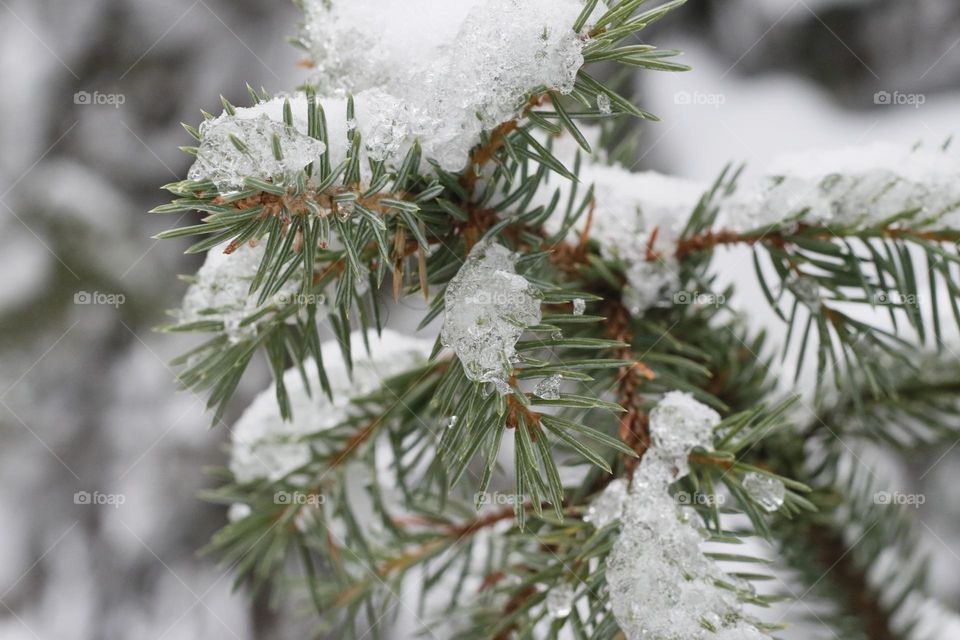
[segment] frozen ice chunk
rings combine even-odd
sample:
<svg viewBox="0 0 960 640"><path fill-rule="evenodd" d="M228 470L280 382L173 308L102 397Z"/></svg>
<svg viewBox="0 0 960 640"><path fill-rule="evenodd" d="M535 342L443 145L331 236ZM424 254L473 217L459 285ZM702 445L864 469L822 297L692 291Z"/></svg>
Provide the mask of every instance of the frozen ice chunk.
<svg viewBox="0 0 960 640"><path fill-rule="evenodd" d="M772 476L755 472L749 472L743 477L742 484L747 494L765 510L769 512L775 512L783 505L785 496L785 487L782 481Z"/></svg>
<svg viewBox="0 0 960 640"><path fill-rule="evenodd" d="M327 151L334 166L346 156L348 129L360 133L365 157L397 165L417 142L426 158L434 159L445 171L461 171L467 166L470 150L480 142L481 133L521 115L531 95L549 89L568 94L583 63L582 51L588 39L571 29L582 8L581 0L466 0L462 1L416 0L400 3L389 0L308 0L305 4L306 20L301 37L317 68L312 82L318 87L328 126ZM223 127L223 134L210 140L210 161L198 167L195 176L219 169L218 182L237 189L238 169L232 165L249 160L234 153L229 128L259 130L246 120L256 120L262 129L282 126L283 99L290 99L296 133L306 133L306 98L301 94L276 98L212 121ZM260 145L254 168L272 177L277 168L269 165L273 146ZM346 121L346 92L355 95L355 117Z"/></svg>
<svg viewBox="0 0 960 640"><path fill-rule="evenodd" d="M581 298L574 299L572 304L573 308L573 316L582 316L585 311L586 305L585 301Z"/></svg>
<svg viewBox="0 0 960 640"><path fill-rule="evenodd" d="M818 312L822 305L822 299L819 285L816 280L810 277L791 274L786 281L787 286L800 301L809 307L811 311Z"/></svg>
<svg viewBox="0 0 960 640"><path fill-rule="evenodd" d="M666 394L649 414L649 422L652 445L656 450L658 455L672 462L674 466L680 470L680 475L686 475L688 469L687 456L696 447L712 448L713 428L722 421L716 411L698 401L690 393L673 391Z"/></svg>
<svg viewBox="0 0 960 640"><path fill-rule="evenodd" d="M597 96L597 107L601 112L605 114L609 114L612 112L611 103L609 98L607 94L600 92Z"/></svg>
<svg viewBox="0 0 960 640"><path fill-rule="evenodd" d="M606 576L613 613L627 640L645 640L651 638L702 640L721 638L752 640L765 637L745 615L735 592L715 586L717 581L736 584L701 548L703 540L696 515L682 512L668 491L674 479L674 471L696 446L712 447L711 428L720 420L716 412L684 393L672 392L665 395L651 413L652 442L635 473L633 484L622 503L620 533L607 560ZM619 492L614 488L611 498L619 498ZM598 500L606 501L609 488ZM709 631L704 622L714 627L718 632ZM683 465L680 476L689 472ZM609 499L608 504L615 505L617 500Z"/></svg>
<svg viewBox="0 0 960 640"><path fill-rule="evenodd" d="M453 350L459 358L468 378L477 382L492 383L502 395L509 391L508 381L515 356L515 345L526 328L537 324L541 321L540 292L523 277L517 274L515 268L516 256L504 246L488 241L477 244L472 250L465 263L451 281L445 293L445 313L441 338L443 345Z"/></svg>
<svg viewBox="0 0 960 640"><path fill-rule="evenodd" d="M563 619L570 615L573 607L575 593L573 587L569 584L565 583L561 583L549 588L545 598L547 611L551 618L556 619Z"/></svg>
<svg viewBox="0 0 960 640"><path fill-rule="evenodd" d="M273 386L258 396L233 427L230 468L239 483L262 479L277 480L286 477L311 460L312 450L309 436L341 424L358 410L352 403L352 399L366 395L380 388L383 379L391 377L424 363L432 349L432 342L411 338L384 329L379 338L373 331L367 335L373 356L367 355L361 331L350 335L354 365L352 381L348 376L339 345L334 341L322 344L323 361L331 386L333 402L322 392L314 362L308 361L305 365L310 385L309 394L298 368L289 369L284 375L284 382L288 392L293 413L293 421L287 422L281 418Z"/></svg>
<svg viewBox="0 0 960 640"><path fill-rule="evenodd" d="M588 507L583 519L599 529L604 527L620 518L627 495L627 482L621 479L614 479L607 486L601 494L592 501Z"/></svg>
<svg viewBox="0 0 960 640"><path fill-rule="evenodd" d="M212 136L207 143L212 163L201 162L205 156L203 140L200 146L200 157L192 170L191 178L215 178L204 174L208 164L216 169L220 156L213 153L222 150L238 163L254 166L251 159L240 157L240 152L229 138L229 134L235 130L277 129L292 140L298 140L303 146L294 146L295 153L288 153L281 136L281 146L284 150L284 165L294 166L294 160L303 161L303 166L326 155L334 168L347 158L350 145L347 133L352 129L377 129L380 114L387 114L395 100L379 92L365 92L355 97L355 116L352 121L347 118L347 99L343 97L327 97L317 99L325 114L327 135L324 144L308 136L308 100L304 91L288 95L279 95L250 107L237 107L233 116L226 113L201 124L202 139L206 141L208 133ZM275 161L271 135L257 138L246 146L255 149L255 156L262 159L270 168ZM220 171L218 179L230 189L237 189L237 172ZM286 103L290 105L293 124L292 128L285 125L284 112ZM361 162L362 171L370 172L365 162ZM314 187L319 178L314 172ZM252 176L265 179L266 174Z"/></svg>
<svg viewBox="0 0 960 640"><path fill-rule="evenodd" d="M562 376L558 375L554 375L543 379L537 385L534 392L536 396L548 400L556 400L560 398L560 389L562 381Z"/></svg>
<svg viewBox="0 0 960 640"><path fill-rule="evenodd" d="M196 160L187 175L192 180L211 180L221 193L235 192L244 189L244 178L248 177L283 185L293 178L298 172L320 157L325 152L325 144L302 133L295 127L286 125L282 120L272 120L266 114L252 120L224 114L218 118L205 121L200 127L201 140ZM274 139L278 139L281 157L277 158L274 147Z"/></svg>
<svg viewBox="0 0 960 640"><path fill-rule="evenodd" d="M585 41L571 29L583 6L578 0L492 0L480 4L469 13L450 46L450 65L447 78L448 88L457 88L462 99L469 99L481 108L477 111L488 125L499 123L516 113L525 95L541 87L548 87L567 94L572 90L577 72L583 63L582 49Z"/></svg>

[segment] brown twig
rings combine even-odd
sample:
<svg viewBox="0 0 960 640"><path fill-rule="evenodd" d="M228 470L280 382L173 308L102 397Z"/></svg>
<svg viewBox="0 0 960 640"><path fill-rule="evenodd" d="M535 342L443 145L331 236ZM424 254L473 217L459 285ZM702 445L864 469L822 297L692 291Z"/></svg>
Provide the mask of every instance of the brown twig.
<svg viewBox="0 0 960 640"><path fill-rule="evenodd" d="M620 439L638 454L638 458L626 457L625 466L628 476L632 476L633 471L649 445L648 419L641 407L640 389L643 382L654 379L655 375L647 366L636 360L630 346L625 346L614 350L614 356L620 359L634 361L631 365L621 368L617 389L617 401L625 410L620 419ZM629 327L630 315L620 300L614 300L607 330L610 337L630 345L634 339Z"/></svg>
<svg viewBox="0 0 960 640"><path fill-rule="evenodd" d="M549 98L546 93L532 96L518 118L507 122L502 123L492 130L488 142L475 148L469 159L469 165L463 175L461 183L469 199L480 176L478 169L481 168L494 158L499 150L503 146L508 135L518 128L520 122L529 112L532 108L540 105Z"/></svg>
<svg viewBox="0 0 960 640"><path fill-rule="evenodd" d="M826 227L821 228L801 223L789 234L782 231L773 231L762 234L746 234L724 229L708 231L679 241L672 255L679 260L692 254L710 251L721 246L740 244L751 246L761 243L769 244L781 248L789 244L789 236L796 236L802 234L809 239L831 240L837 237L837 233ZM956 233L951 231L919 230L890 226L878 231L878 236L891 239L900 239L905 238L931 242L957 242ZM662 257L662 254L648 252L647 261L654 261Z"/></svg>

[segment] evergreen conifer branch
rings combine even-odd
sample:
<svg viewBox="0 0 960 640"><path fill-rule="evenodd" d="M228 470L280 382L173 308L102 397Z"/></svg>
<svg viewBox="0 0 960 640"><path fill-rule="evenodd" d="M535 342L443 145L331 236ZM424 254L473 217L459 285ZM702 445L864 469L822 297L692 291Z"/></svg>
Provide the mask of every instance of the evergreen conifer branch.
<svg viewBox="0 0 960 640"><path fill-rule="evenodd" d="M504 362L505 378L494 393L459 354L444 351L439 340L425 362L382 380L376 391L350 397L349 407L321 428L289 437L309 451L295 468L251 480L229 472L210 499L250 510L216 534L210 546L254 592L289 576L332 628L356 637L388 628L395 594L416 575L422 600L448 598L444 611L470 616L458 639L557 636L620 638L623 634L607 593L607 563L630 523L596 521L595 505L639 473L657 452L655 405L678 390L688 410L717 417L711 436L677 459L668 499L691 509L720 549L703 554L710 562L768 564L742 548L751 536L779 543L812 590L822 582L805 556L840 567L824 585L863 594L841 604L831 627L847 630L854 618L877 637L910 638L900 608L923 589L924 571L913 571L893 602L868 580L869 559L885 550L912 566L916 531L902 512L893 517L866 500L875 485L858 475L838 476L843 435L905 448L956 435L953 380L905 381L888 363L907 363L913 344L899 329L907 326L921 343L944 343L939 305L949 304L959 327L956 275L960 234L918 208L869 224L811 223L800 215L752 230L726 228L719 214L741 171L727 168L700 198L673 248L661 250L656 226L648 230L644 262L674 270L677 287L712 292L711 256L724 247L749 246L766 300L790 328L783 354L796 351L798 379L807 353L816 354L820 421L803 429L796 427L796 400L777 401L775 364L763 334L751 334L729 304L731 285L710 305L654 305L637 312L628 299L632 265L594 234L603 191L582 178L596 141L583 125L625 117L656 119L591 71L598 63L671 72L686 69L670 59L678 52L624 41L683 3L679 0L647 9L644 0L613 1L597 18L598 0L588 0L574 24L585 62L567 96L545 85L524 95L512 117L486 129L459 172L414 143L400 160L374 160L356 123L358 105L348 96L342 123L327 120L331 101L308 86L303 107L309 144L332 148L332 129L346 126L346 157L334 164L328 151L280 179L247 176L238 190L223 192L213 180L185 180L166 187L176 198L156 213L202 212L201 223L164 232L160 238L200 237L188 252L257 253L244 285L243 315L236 323L212 307L167 328L213 335L179 361L183 386L206 394L219 417L253 356L262 349L274 375L278 414L295 425L296 380L313 400L337 399L321 345L320 324L329 323L349 374L362 359L350 330L362 328L366 348L385 323L382 292L426 297L422 328L444 314L474 250L495 244L509 254L517 277L536 292L540 322L527 324ZM751 586L770 584L770 573L718 573L709 586L732 594L737 605L769 606L785 594ZM267 160L280 163L298 152L292 95L270 131ZM768 636L778 630L736 609L735 620L698 620L709 633L739 621ZM858 320L848 306L885 304L894 329ZM916 299L928 271L933 313L889 299ZM233 132L228 143L245 160L259 152ZM551 616L551 589L568 596L565 615ZM205 115L208 124L184 129L202 144L215 117ZM878 427L882 417L908 423L898 432ZM571 161L559 143L567 137L580 148ZM509 505L477 513L494 494ZM824 444L823 457L812 456L809 443ZM271 98L250 90L255 106ZM224 99L224 114L235 117L237 109ZM864 532L852 546L848 533Z"/></svg>
<svg viewBox="0 0 960 640"><path fill-rule="evenodd" d="M547 118L555 115L576 138L585 139L574 121L607 116L596 108L597 94L608 97L615 113L649 116L581 70L575 95L584 111L568 113L557 94L545 91L532 94L520 116L493 129L472 153L466 170L459 176L434 166L434 177L421 173L423 164L419 148L414 146L397 167L371 161L369 184L360 185L360 133L350 130L351 150L341 165L330 167L326 154L321 162L308 165L287 187L248 177L245 190L222 197L210 181L185 180L164 187L178 198L153 210L157 213L205 212L201 224L166 231L157 238L206 236L187 250L192 253L211 250L227 242L226 254L266 236L264 256L250 289L264 307L243 321L258 334L223 352L225 341L216 337L190 357L205 364L201 371L187 370L180 378L185 387L210 392L210 403L219 416L254 351L271 344L278 359L287 321L293 315L321 316L327 289L336 288L329 320L340 335L347 330L352 309L363 327L380 327L380 303L375 294L389 270L393 272L395 298L405 290L427 293L430 285L443 285L455 271L451 268L481 237L498 228L498 217L536 218L522 208L549 170L577 180L533 133L538 127L553 130ZM612 49L616 42L639 31L682 2L673 2L637 15L626 4L605 14L604 33L593 35L586 58L665 70L680 70L682 65L669 66L663 61L677 53L651 47ZM309 135L321 142L329 143L323 102L309 86L307 92ZM303 274L299 293L284 304L269 301L299 269ZM168 328L180 331L222 331L216 321L179 323ZM529 176L493 207L490 198L515 175ZM549 100L555 109L540 116L535 108ZM289 99L283 113L287 126L293 126ZM477 200L476 185L481 176L488 186ZM255 105L270 97L250 91ZM201 132L185 124L187 131L199 141ZM224 99L225 113L235 114L235 107ZM275 138L275 153L282 158L284 148ZM481 174L491 162L495 168L491 176ZM352 97L347 109L347 119L354 117ZM368 287L371 295L356 294L357 287ZM241 141L232 138L240 151L247 151ZM520 211L504 210L520 202ZM297 362L299 349L289 353ZM283 391L278 387L278 397L283 403Z"/></svg>

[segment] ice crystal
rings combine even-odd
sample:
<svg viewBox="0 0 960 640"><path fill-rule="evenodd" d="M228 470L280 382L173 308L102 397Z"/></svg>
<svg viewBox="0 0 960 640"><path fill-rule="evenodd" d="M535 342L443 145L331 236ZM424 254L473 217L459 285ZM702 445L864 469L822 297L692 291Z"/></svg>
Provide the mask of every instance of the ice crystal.
<svg viewBox="0 0 960 640"><path fill-rule="evenodd" d="M189 287L184 297L179 317L181 324L202 321L219 321L223 323L223 330L233 343L256 334L255 324L242 325L242 321L260 309L257 303L257 295L251 295L250 287L263 258L266 237L254 246L243 244L230 254L225 253L223 247L215 247L208 252L205 263L196 274L194 283ZM282 303L293 298L300 287L300 278L295 276L290 278L267 303Z"/></svg>
<svg viewBox="0 0 960 640"><path fill-rule="evenodd" d="M573 300L573 316L582 316L585 311L586 305L585 301L581 298L577 298Z"/></svg>
<svg viewBox="0 0 960 640"><path fill-rule="evenodd" d="M711 446L711 431L720 419L715 412L686 393L672 392L665 396L650 414L652 442L636 471L629 493L623 501L620 533L607 560L606 576L613 613L628 640L666 639L705 640L714 638L753 640L765 637L743 614L736 592L716 587L716 581L733 582L701 549L703 539L696 516L682 511L670 495L669 487L675 479L688 473L686 458L696 446ZM708 630L711 625L717 633Z"/></svg>
<svg viewBox="0 0 960 640"><path fill-rule="evenodd" d="M362 332L351 334L353 362L353 379L349 378L337 343L333 341L322 344L322 357L333 395L333 402L322 392L315 364L309 360L303 365L309 379L309 393L298 368L289 369L283 377L293 412L293 421L284 421L281 417L272 385L258 396L233 427L230 468L238 482L248 482L262 478L274 481L286 477L311 460L312 452L309 436L340 424L359 410L351 403L353 399L370 393L380 388L382 379L399 374L424 362L432 349L432 342L414 339L384 330L379 338L373 331L367 335L373 357L366 354ZM290 481L299 482L295 476Z"/></svg>
<svg viewBox="0 0 960 640"><path fill-rule="evenodd" d="M286 125L282 120L274 120L265 115L254 118L245 118L224 114L218 118L205 121L200 127L201 140L196 159L187 176L193 180L211 180L222 194L244 189L244 178L249 177L278 184L286 184L301 170L312 162L319 159L326 147L322 142L306 135L295 127ZM274 151L274 138L279 140L281 158L277 158Z"/></svg>
<svg viewBox="0 0 960 640"><path fill-rule="evenodd" d="M573 587L566 583L562 583L549 588L546 595L545 600L547 611L551 618L558 619L563 619L570 615L573 607L575 592Z"/></svg>
<svg viewBox="0 0 960 640"><path fill-rule="evenodd" d="M453 350L458 357L468 378L477 382L492 383L502 395L509 391L508 380L515 356L515 345L526 328L539 323L541 318L540 292L522 276L517 274L515 269L516 255L503 246L492 242L482 242L473 248L465 263L451 281L445 293L445 312L441 340L444 346Z"/></svg>
<svg viewBox="0 0 960 640"><path fill-rule="evenodd" d="M358 104L367 103L373 106L355 123L372 158L398 160L415 141L446 170L461 170L466 163L469 151L479 140L480 133L519 115L529 94L543 87L568 93L583 62L582 50L586 40L571 29L582 7L580 0L468 0L453 2L422 0L400 3L383 0L311 0L306 3L306 20L301 38L309 50L316 69L313 80L326 94L353 92Z"/></svg>
<svg viewBox="0 0 960 640"><path fill-rule="evenodd" d="M818 283L812 278L804 276L798 276L792 273L787 279L785 283L788 289L792 291L796 297L813 311L818 311L822 304L822 300Z"/></svg>
<svg viewBox="0 0 960 640"><path fill-rule="evenodd" d="M601 92L597 94L597 107L601 112L605 114L609 114L612 112L610 99L607 94Z"/></svg>
<svg viewBox="0 0 960 640"><path fill-rule="evenodd" d="M537 385L534 392L537 397L548 400L556 400L560 398L560 388L562 381L562 376L558 375L554 375L543 379Z"/></svg>
<svg viewBox="0 0 960 640"><path fill-rule="evenodd" d="M769 512L775 512L783 505L785 496L785 487L782 481L772 476L755 472L749 472L743 477L742 484L749 497L759 504L763 509Z"/></svg>

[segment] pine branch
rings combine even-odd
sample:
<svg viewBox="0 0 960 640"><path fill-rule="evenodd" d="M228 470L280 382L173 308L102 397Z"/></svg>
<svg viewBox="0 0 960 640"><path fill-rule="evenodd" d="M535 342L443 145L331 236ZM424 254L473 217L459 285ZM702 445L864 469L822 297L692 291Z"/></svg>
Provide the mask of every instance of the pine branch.
<svg viewBox="0 0 960 640"><path fill-rule="evenodd" d="M333 168L326 156L280 184L257 178L247 178L244 191L222 197L210 181L184 181L166 186L178 197L172 204L154 210L165 213L199 210L208 213L201 224L165 232L158 237L208 236L187 251L205 251L227 242L228 255L245 243L268 237L263 263L251 287L264 305L300 269L304 274L301 289L288 308L278 309L269 304L241 323L245 330L258 337L229 352L232 357L204 370L201 377L185 373L183 383L197 390L212 389L211 404L221 413L253 351L262 345L279 344L278 334L289 317L304 310L322 317L324 310L308 302L322 296L332 301L331 320L343 331L352 308L363 319L372 314L379 329L380 303L374 295L363 300L352 292L370 275L370 290L377 290L388 270L393 272L395 299L401 296L409 272L418 274L410 289L428 295L429 286L444 285L459 247L465 255L480 238L497 227L500 209L484 206L492 188L515 173L519 162L526 169L530 164L574 178L572 174L530 133L534 127L553 128L535 108L550 100L564 127L583 140L574 120L605 116L595 108L597 94L604 94L619 112L646 115L581 71L582 81L575 95L589 109L575 114L564 109L557 95L546 91L532 93L520 115L495 127L473 151L467 168L459 177L434 166L435 179L422 175L420 151L415 146L396 167L373 161L368 185L361 185L359 166L362 146L359 131L349 130L350 149L344 162ZM672 3L634 16L635 6L622 5L605 13L603 32L592 35L587 59L670 70L662 61L676 52L658 51L651 47L611 49L613 44L659 18L679 3ZM306 102L309 136L326 145L331 145L323 102L309 89ZM194 321L177 323L176 331L224 331L218 324ZM517 188L515 194L533 193L545 174L540 170ZM286 156L283 145L274 133L274 154L278 161ZM253 152L233 134L230 141L244 154ZM294 125L289 99L283 111L287 127ZM474 195L481 177L489 186L478 201ZM250 90L256 105L270 98ZM354 108L352 97L347 104L347 119L353 118ZM224 100L225 114L234 115L237 109ZM188 127L188 132L200 141L203 131ZM220 340L205 347L208 353L223 346ZM445 250L428 256L431 247L441 247ZM492 175L483 175L488 165L495 167ZM325 294L325 288L335 288L336 296Z"/></svg>
<svg viewBox="0 0 960 640"><path fill-rule="evenodd" d="M380 390L356 398L329 424L283 435L309 453L273 476L247 481L229 471L211 500L247 506L250 513L221 530L210 545L254 591L280 576L291 577L342 636L377 632L389 622L388 600L409 576L418 575L422 600L450 598L445 611L468 616L473 626L450 635L467 639L571 635L603 639L623 636L605 589L610 558L631 522L598 524L587 516L606 493L658 461L669 461L658 493L631 498L661 498L668 521L687 495L707 498L689 505L716 544L739 545L754 534L802 550L835 568L829 583L847 594L836 627L846 629L848 613L875 638L907 638L899 623L906 597L924 592L919 569L894 601L867 578L870 560L889 548L911 560L912 530L864 500L874 485L836 475L838 450L819 427L794 428L790 401L774 402L774 377L763 340L731 317L731 286L714 306L634 304L628 296L638 266L667 265L680 287L713 289L710 257L723 247L750 247L766 299L788 326L801 366L809 345L816 345L818 380L836 379L838 401L820 416L839 431L851 416L910 418L908 436L868 427L843 432L902 446L953 434L952 381L903 383L873 351L901 361L912 347L895 325L904 320L922 341L944 341L936 305L947 298L960 327L955 278L960 231L937 228L935 217L912 210L872 223L818 224L798 215L747 232L720 223L720 201L731 192L741 172L726 170L698 201L681 236L664 242L667 229L649 228L634 257L619 255L593 237L607 206L595 185L578 184L586 171L579 151L571 163L556 139L565 135L588 154L595 144L580 125L626 116L655 119L621 94L627 85L597 80L590 65L612 63L633 69L680 71L673 51L622 42L683 3L679 0L648 8L642 0L621 0L598 12L599 2L588 0L565 37L586 63L567 87L529 86L495 119L476 110L484 130L456 160L432 156L427 134L394 154L359 125L354 97L345 98L333 122L335 98L318 99L314 88L280 101L283 116L245 120L224 100L224 115L187 130L201 146L186 149L210 175L166 186L176 199L156 212L202 211L201 223L160 234L163 238L198 237L188 252L224 252L224 271L197 273L192 291L212 290L208 307L188 309L169 330L212 333L209 340L181 358L183 385L209 394L210 406L222 413L253 356L262 349L273 373L278 415L294 423L303 392L320 407L340 381L328 375L318 325L329 323L351 376L354 362L370 364L351 341L351 328L359 324L365 340L386 323L381 292L390 273L394 299L421 293L428 303L421 327L443 315L471 329L473 306L460 316L463 280L480 288L508 283L522 292L476 322L510 335L493 368L443 333L428 361L383 381ZM846 308L919 293L917 255L926 260L934 306L931 324L915 305L888 305L894 330L857 320ZM668 459L655 408L679 398L696 420L707 416L706 433ZM697 576L703 588L730 591L738 604L770 605L780 594L757 595L749 585L766 576L717 572ZM493 284L469 280L478 253L497 246ZM204 156L218 140L244 175L225 175ZM693 549L705 561L765 563L735 547L705 554ZM510 487L508 507L480 511L491 487ZM805 442L826 442L826 461L812 473ZM570 597L566 613L551 615L550 588ZM730 616L764 634L776 631L735 609ZM219 296L229 276L239 281L237 301ZM844 536L863 529L865 555ZM729 530L732 514L746 514L750 526ZM730 622L694 620L710 634ZM506 435L513 436L513 459L503 454ZM297 43L309 52L315 44L306 33ZM855 371L849 391L838 380ZM255 106L270 98L250 91Z"/></svg>
<svg viewBox="0 0 960 640"><path fill-rule="evenodd" d="M723 246L741 244L753 247L757 275L767 300L782 320L791 325L783 355L795 343L799 356L795 379L801 374L808 343L817 342L817 375L820 391L831 375L836 382L853 377L875 394L889 393L891 385L886 371L877 367L875 351L903 361L911 349L910 344L882 327L858 321L840 309L844 305L886 306L895 328L899 319L905 319L923 340L942 341L942 330L937 310L942 296L934 288L938 279L947 285L951 305L955 305L955 295L950 266L960 264L960 253L956 252L958 232L950 229L916 229L900 226L917 216L915 211L898 216L896 221L869 227L818 226L800 223L790 227L766 228L747 233L706 230L686 237L678 243L674 256L681 260L690 259ZM917 273L911 248L921 251L930 266L933 333L928 332L926 320L919 311ZM771 286L760 265L759 254L761 249L775 269L779 287ZM867 376L853 376L854 366L867 372ZM792 299L792 306L785 310L781 303ZM805 314L806 323L802 331L798 325Z"/></svg>

